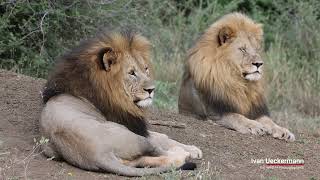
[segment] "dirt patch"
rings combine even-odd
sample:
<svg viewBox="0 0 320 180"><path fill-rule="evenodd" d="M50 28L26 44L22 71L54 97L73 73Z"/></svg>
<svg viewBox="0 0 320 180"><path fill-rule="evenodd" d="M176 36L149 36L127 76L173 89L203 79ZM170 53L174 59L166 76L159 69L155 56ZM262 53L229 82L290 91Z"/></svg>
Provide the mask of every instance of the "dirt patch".
<svg viewBox="0 0 320 180"><path fill-rule="evenodd" d="M277 177L281 179L290 179L294 178L303 179L307 179L313 177L320 177L320 139L304 134L296 134L298 140L293 143L288 143L268 137L261 137L246 135L242 135L238 133L218 126L213 123L200 121L189 117L179 115L175 113L153 110L148 117L152 120L166 120L183 122L187 124L187 127L183 129L158 126L151 126L151 129L167 134L172 138L187 144L193 144L201 148L204 154L203 160L196 161L199 166L198 171L204 171L209 170L215 177L231 179L243 179L272 178ZM119 179L123 177L102 173L84 171L69 165L64 162L51 161L32 151L35 145L34 138L39 139L38 134L38 120L42 105L40 98L40 91L46 80L40 79L36 79L6 71L0 69L0 179L18 179L27 177L31 179ZM281 159L303 159L305 163L303 169L265 169L266 166L252 163L251 159L266 159L264 158Z"/></svg>

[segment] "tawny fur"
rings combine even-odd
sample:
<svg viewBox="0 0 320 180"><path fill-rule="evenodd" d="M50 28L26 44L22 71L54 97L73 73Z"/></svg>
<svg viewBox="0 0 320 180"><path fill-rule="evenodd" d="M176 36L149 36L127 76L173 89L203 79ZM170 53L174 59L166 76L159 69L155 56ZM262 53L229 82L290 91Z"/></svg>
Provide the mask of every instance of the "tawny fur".
<svg viewBox="0 0 320 180"><path fill-rule="evenodd" d="M81 97L86 99L92 103L95 107L101 111L106 118L126 126L130 129L141 135L147 135L144 119L143 109L138 108L132 101L131 97L127 95L123 87L123 84L118 82L123 81L123 74L121 71L127 61L124 52L128 52L134 56L139 56L139 58L151 67L149 60L150 56L150 44L148 40L142 36L129 31L122 34L113 32L106 32L102 33L96 38L84 42L78 47L60 58L50 76L43 92L44 100L46 102L53 96L58 94L67 93L77 97ZM113 66L113 71L106 72L100 59L106 49L112 47L114 57L109 58L117 58L117 62Z"/></svg>
<svg viewBox="0 0 320 180"><path fill-rule="evenodd" d="M152 102L154 87L154 83L150 61L150 44L147 39L138 34L128 31L123 32L106 32L97 37L82 43L76 48L60 58L53 70L43 91L43 98L45 105L41 113L40 126L41 135L49 139L49 143L43 146L43 151L46 156L56 159L62 159L77 167L88 170L108 172L128 176L140 176L168 171L173 167L178 168L185 164L187 158L202 158L202 151L197 147L183 144L173 140L163 134L148 131L147 123L144 114L144 107Z"/></svg>
<svg viewBox="0 0 320 180"><path fill-rule="evenodd" d="M244 77L245 68L250 69L250 65L257 63L263 64L262 57L263 32L261 24L256 23L245 15L238 13L232 13L222 17L210 26L191 49L189 50L181 86L179 100L179 112L181 113L194 115L201 118L207 119L212 117L217 119L224 119L223 116L231 113L235 113L241 115L241 119L250 119L255 120L261 117L269 115L264 93L264 82L262 72L258 73L262 78L254 81L250 81ZM256 122L249 122L254 125ZM232 123L227 123L231 126ZM229 128L234 129L234 126Z"/></svg>
<svg viewBox="0 0 320 180"><path fill-rule="evenodd" d="M220 29L227 26L234 30L234 33L242 31L250 32L253 36L261 42L263 33L260 25L255 24L253 21L241 14L231 14L218 21L208 28L208 29L194 47L189 51L187 67L197 87L205 93L208 93L206 97L211 98L217 97L222 98L223 101L233 105L240 114L247 114L250 110L251 107L264 101L263 95L262 80L255 83L248 83L242 78L238 76L239 69L232 62L225 60L225 54L232 53L227 46L219 47L219 45L217 37ZM203 58L208 58L208 61L202 61Z"/></svg>

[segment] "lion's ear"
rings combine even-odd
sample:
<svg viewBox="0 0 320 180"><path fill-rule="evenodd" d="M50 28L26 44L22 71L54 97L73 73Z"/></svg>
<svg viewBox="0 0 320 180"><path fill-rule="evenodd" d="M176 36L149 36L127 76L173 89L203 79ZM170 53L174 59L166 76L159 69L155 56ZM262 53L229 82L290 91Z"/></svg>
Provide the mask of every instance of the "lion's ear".
<svg viewBox="0 0 320 180"><path fill-rule="evenodd" d="M108 71L110 71L112 65L116 63L117 58L116 54L112 48L110 47L108 47L103 50L103 52L102 61L101 61L105 70Z"/></svg>
<svg viewBox="0 0 320 180"><path fill-rule="evenodd" d="M230 40L234 37L234 33L230 27L224 27L222 28L221 28L218 34L218 41L220 46L226 43L232 41Z"/></svg>

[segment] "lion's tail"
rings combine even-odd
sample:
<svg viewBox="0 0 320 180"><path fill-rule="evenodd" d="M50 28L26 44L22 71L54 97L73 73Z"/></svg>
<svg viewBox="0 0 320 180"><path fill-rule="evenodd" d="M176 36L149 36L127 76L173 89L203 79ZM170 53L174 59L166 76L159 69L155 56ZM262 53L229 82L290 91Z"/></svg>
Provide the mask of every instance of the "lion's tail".
<svg viewBox="0 0 320 180"><path fill-rule="evenodd" d="M173 169L171 168L173 167L166 167L146 168L139 168L127 166L119 162L119 161L115 156L107 158L101 159L104 162L100 162L99 166L103 172L104 171L111 173L114 173L119 175L135 177L136 176L142 176L156 174L167 172ZM188 170L192 170L196 168L196 166L194 163L188 162L189 163L185 163L182 167L176 168L179 169Z"/></svg>

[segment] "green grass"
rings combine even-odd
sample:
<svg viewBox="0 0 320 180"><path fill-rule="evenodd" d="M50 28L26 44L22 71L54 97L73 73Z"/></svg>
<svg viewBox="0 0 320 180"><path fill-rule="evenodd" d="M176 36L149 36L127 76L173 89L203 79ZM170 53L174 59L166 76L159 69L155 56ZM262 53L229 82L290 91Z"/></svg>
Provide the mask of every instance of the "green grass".
<svg viewBox="0 0 320 180"><path fill-rule="evenodd" d="M280 118L291 118L279 121L297 129L306 129L310 128L316 131L320 126L320 34L320 2L316 0L301 1L295 0L288 2L269 0L257 0L253 1L247 0L193 0L181 1L171 0L155 1L142 0L132 1L121 0L109 1L83 1L79 0L73 1L47 1L43 0L27 1L23 0L17 1L0 1L0 67L32 76L46 78L47 74L53 63L55 58L76 45L80 40L93 36L98 30L108 26L119 28L126 26L133 27L149 38L153 45L153 61L157 83L157 89L155 103L156 107L173 110L177 110L177 103L180 81L183 70L183 64L187 51L206 28L218 18L227 13L238 11L244 12L255 20L264 24L265 38L265 60L267 67L268 100L272 111L276 112L283 112Z"/></svg>
<svg viewBox="0 0 320 180"><path fill-rule="evenodd" d="M156 81L156 85L157 89L156 90L154 103L157 107L165 109L177 110L177 105L178 91L177 87L180 85L175 82L168 82Z"/></svg>

